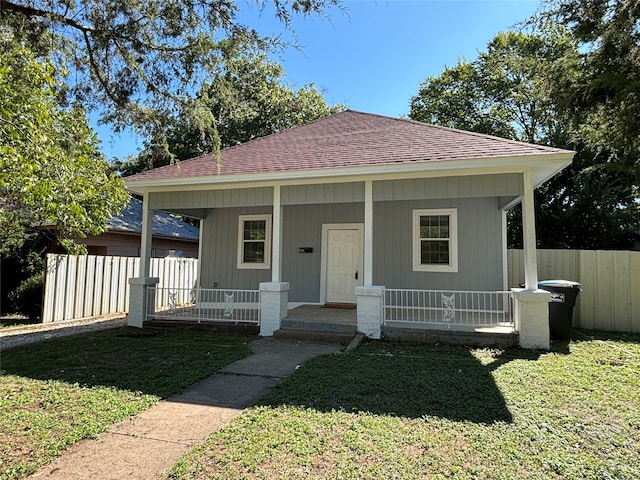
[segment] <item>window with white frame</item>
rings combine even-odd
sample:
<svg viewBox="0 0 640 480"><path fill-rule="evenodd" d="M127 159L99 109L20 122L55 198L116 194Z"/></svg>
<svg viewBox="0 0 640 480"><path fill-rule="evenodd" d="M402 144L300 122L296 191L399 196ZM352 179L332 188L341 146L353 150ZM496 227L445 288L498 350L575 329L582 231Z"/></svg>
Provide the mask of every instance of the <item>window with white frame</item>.
<svg viewBox="0 0 640 480"><path fill-rule="evenodd" d="M237 267L240 269L266 269L270 268L271 235L271 214L262 214L260 215L239 215L239 222L238 249Z"/></svg>
<svg viewBox="0 0 640 480"><path fill-rule="evenodd" d="M458 272L457 259L458 255L457 248L457 209L421 209L413 211L413 271L443 272Z"/></svg>

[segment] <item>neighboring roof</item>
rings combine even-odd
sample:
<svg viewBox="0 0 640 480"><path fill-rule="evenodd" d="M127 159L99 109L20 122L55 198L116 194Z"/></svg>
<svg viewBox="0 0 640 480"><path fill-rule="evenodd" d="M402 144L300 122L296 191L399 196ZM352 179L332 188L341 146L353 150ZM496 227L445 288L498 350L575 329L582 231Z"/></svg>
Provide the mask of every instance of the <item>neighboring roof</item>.
<svg viewBox="0 0 640 480"><path fill-rule="evenodd" d="M474 159L509 158L527 156L545 156L573 153L562 149L513 141L491 136L431 125L420 122L347 110L343 112L223 150L218 164L216 155L202 155L179 163L150 170L125 179L127 183L148 180L161 180L181 178L287 172L301 170L392 165Z"/></svg>
<svg viewBox="0 0 640 480"><path fill-rule="evenodd" d="M165 212L154 211L153 218L153 235L184 240L198 240L199 236L199 229ZM125 206L120 214L109 219L107 227L107 231L112 232L141 233L142 219L142 202L131 196L129 203Z"/></svg>

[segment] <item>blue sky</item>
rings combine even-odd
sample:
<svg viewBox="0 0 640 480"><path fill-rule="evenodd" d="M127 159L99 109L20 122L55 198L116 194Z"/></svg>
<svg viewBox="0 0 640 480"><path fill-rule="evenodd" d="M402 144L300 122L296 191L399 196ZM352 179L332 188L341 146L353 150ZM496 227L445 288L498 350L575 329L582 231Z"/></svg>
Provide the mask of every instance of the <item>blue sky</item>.
<svg viewBox="0 0 640 480"><path fill-rule="evenodd" d="M292 26L302 50L288 49L277 59L282 63L289 84L295 89L311 82L324 92L328 104L342 103L355 110L394 116L402 116L408 114L410 97L417 93L420 83L430 76L438 75L446 66L453 66L461 58L474 59L496 33L510 29L533 14L539 6L538 0L347 0L342 2L348 11L347 15L336 9L329 12L329 18L303 17L294 19ZM104 153L109 157L123 157L137 152L139 140L126 133L119 136L112 133L108 126L97 127ZM287 34L269 10L261 12L254 6L249 6L243 14L243 20L263 34L281 34L286 38Z"/></svg>

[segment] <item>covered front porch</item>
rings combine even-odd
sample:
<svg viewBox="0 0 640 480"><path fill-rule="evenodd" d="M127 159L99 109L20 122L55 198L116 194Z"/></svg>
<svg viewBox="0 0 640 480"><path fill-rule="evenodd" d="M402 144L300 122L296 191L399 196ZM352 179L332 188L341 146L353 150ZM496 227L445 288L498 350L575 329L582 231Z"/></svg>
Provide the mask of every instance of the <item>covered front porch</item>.
<svg viewBox="0 0 640 480"><path fill-rule="evenodd" d="M352 232L358 239L360 251L355 254L355 268L345 274L357 279L346 290L355 293L352 301L355 330L373 339L405 332L445 331L464 332L470 335L488 333L519 334L521 347L548 348L547 293L538 291L533 214L533 176L526 171L519 175L509 172L502 183L496 174L458 177L453 182L443 178L417 180L385 179L324 185L311 183L302 189L300 180L253 190L253 196L260 195L260 211L241 209L235 205L248 205L250 189L192 193L209 207L187 210L188 197L178 193L144 196L141 277L131 280L130 324L138 326L153 318L184 322L253 325L265 337L288 327L301 310L290 308L290 301L308 304L330 302L326 288L328 247L325 241L332 228ZM208 273L199 272L197 284L180 291L165 291L156 287L155 279L149 276L150 220L154 208L187 214L198 214L208 222L200 248L200 259L224 259L230 265L208 264ZM430 210L440 212L456 211L460 218L458 247L465 257L464 268L475 265L471 283L467 283L468 273L460 273L457 268L451 273L425 273L400 269L412 240L387 235L389 231L405 231L413 208L425 205L439 207L444 201L435 198L443 185L448 187L448 209ZM525 256L525 290L512 292L507 290L504 258L506 254L506 210L510 203L499 192L522 194L509 200L522 201ZM238 226L257 218L269 229L268 241L263 242L269 254L263 269L242 269L239 246L230 248L230 239L219 240L220 231L238 231ZM396 276L400 275L411 284L417 279L463 285L480 286L489 279L487 266L490 270L493 285L503 289L489 290L392 288ZM225 280L229 273L258 289L217 288L217 279ZM319 301L299 301L301 282L313 278L309 291L319 287ZM314 230L312 240L322 236L322 246L306 247L301 235L290 232ZM484 235L488 219L495 225L487 231L498 232L502 220L502 241L498 233L479 244L473 235ZM474 198L459 197L466 186L474 191L483 184L487 195ZM398 218L405 222L391 227L388 222ZM292 265L292 249L298 260ZM478 205L485 209L482 215L478 215ZM238 253L238 261L228 259ZM310 216L316 223L309 227ZM309 270L320 266L321 272ZM491 247L490 256L483 251ZM284 279L294 279L292 285ZM318 263L308 262L315 257Z"/></svg>
<svg viewBox="0 0 640 480"><path fill-rule="evenodd" d="M382 296L382 315L380 329L380 338L412 340L425 343L461 343L471 345L489 345L512 346L518 343L512 311L512 292L486 292L385 289ZM149 286L147 292L146 314L145 323L153 325L178 324L258 333L262 331L261 318L261 290L188 289L164 288ZM347 343L367 325L359 325L357 304L312 304L297 302L287 302L287 316L281 319L279 328L272 333L279 337L339 341Z"/></svg>

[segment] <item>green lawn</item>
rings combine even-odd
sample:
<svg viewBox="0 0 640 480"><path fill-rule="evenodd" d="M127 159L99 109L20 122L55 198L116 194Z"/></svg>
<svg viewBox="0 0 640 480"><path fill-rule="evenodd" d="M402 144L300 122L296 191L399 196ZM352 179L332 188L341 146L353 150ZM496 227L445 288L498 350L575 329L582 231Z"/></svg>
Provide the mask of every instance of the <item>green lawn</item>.
<svg viewBox="0 0 640 480"><path fill-rule="evenodd" d="M79 439L97 436L115 422L144 410L158 401L211 374L228 364L249 354L248 338L182 330L142 330L120 328L101 332L63 338L0 352L0 479L16 479L25 477Z"/></svg>
<svg viewBox="0 0 640 480"><path fill-rule="evenodd" d="M520 350L496 350L378 343L365 344L353 352L326 356L310 361L224 429L214 433L206 444L184 457L173 469L170 479L393 479L444 478L469 479L640 479L640 335L607 335L590 332L576 332L577 341L556 345L553 352L542 353Z"/></svg>

